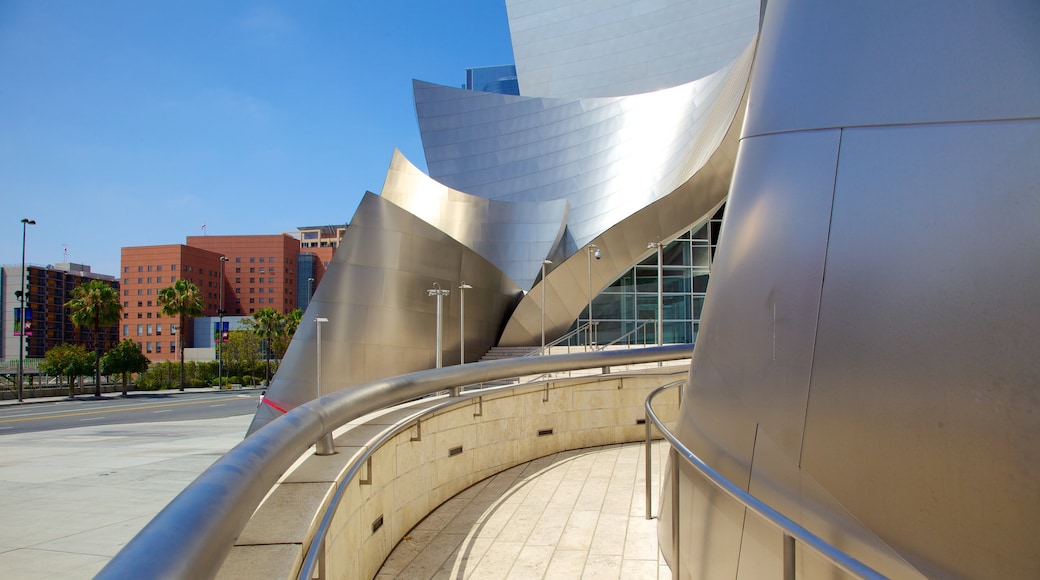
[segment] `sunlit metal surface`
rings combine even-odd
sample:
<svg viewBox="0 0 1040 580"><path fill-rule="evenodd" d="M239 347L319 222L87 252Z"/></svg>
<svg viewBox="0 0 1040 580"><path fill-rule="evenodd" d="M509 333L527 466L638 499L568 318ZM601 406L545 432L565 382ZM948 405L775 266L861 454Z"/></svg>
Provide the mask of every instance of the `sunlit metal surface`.
<svg viewBox="0 0 1040 580"><path fill-rule="evenodd" d="M620 98L576 99L547 99L474 92L415 81L414 86L417 113L430 177L456 190L491 199L528 202L566 199L570 204L564 250L567 257L610 228L650 204L674 192L707 164L727 133L743 99L753 55L753 43L724 69L693 82L656 92Z"/></svg>
<svg viewBox="0 0 1040 580"><path fill-rule="evenodd" d="M542 261L559 243L563 235L568 212L568 202L564 200L525 203L491 200L457 191L435 181L420 171L396 149L380 195L437 228L477 253L499 268L522 288L530 288L538 277Z"/></svg>
<svg viewBox="0 0 1040 580"><path fill-rule="evenodd" d="M375 379L433 367L436 359L436 302L426 291L436 282L443 288L455 288L461 279L470 281L472 288L467 290L465 321L466 352L475 360L494 344L503 319L520 296L520 288L488 261L439 230L379 196L370 193L365 195L302 320L327 317L322 336L323 392L332 392ZM314 398L316 333L315 324L301 324L265 396L289 410ZM445 366L459 363L460 319L458 292L453 292L444 299L443 334L443 359ZM279 414L271 406L261 405L248 432L252 433Z"/></svg>
<svg viewBox="0 0 1040 580"><path fill-rule="evenodd" d="M1036 538L1040 533L1040 403L1036 397L1040 282L1040 166L1035 162L1040 139L1040 4L1023 0L983 5L934 1L856 5L788 0L770 0L767 6L736 169L678 429L679 438L711 466L817 534L886 575L899 578L969 577L1040 578ZM775 574L781 554L781 537L684 468L680 473L682 568L691 578L756 578ZM805 550L797 553L804 577L841 577L840 573ZM661 548L672 561L670 517L658 524Z"/></svg>
<svg viewBox="0 0 1040 580"><path fill-rule="evenodd" d="M760 0L632 0L606 3L599 0L506 0L513 51L522 95L574 98L640 94L683 84L720 69L745 48L757 31L760 8Z"/></svg>
<svg viewBox="0 0 1040 580"><path fill-rule="evenodd" d="M219 459L186 488L116 555L96 577L102 579L146 578L158 579L213 578L250 517L271 488L285 472L319 437L359 417L382 408L452 387L490 381L520 375L535 375L547 372L682 359L690 356L691 345L669 345L659 347L501 360L433 369L371 382L356 388L328 395L297 408L248 437Z"/></svg>

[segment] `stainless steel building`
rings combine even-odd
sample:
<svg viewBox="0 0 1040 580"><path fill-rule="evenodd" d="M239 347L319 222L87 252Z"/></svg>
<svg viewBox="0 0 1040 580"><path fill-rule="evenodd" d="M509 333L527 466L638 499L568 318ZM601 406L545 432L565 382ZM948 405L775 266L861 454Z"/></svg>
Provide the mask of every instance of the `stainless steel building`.
<svg viewBox="0 0 1040 580"><path fill-rule="evenodd" d="M632 2L508 0L521 96L481 93L415 81L416 109L430 176L395 153L381 194L365 196L267 395L288 409L315 397L317 349L323 353L321 384L326 391L423 368L476 360L490 345L537 345L542 324L551 338L570 328L594 297L651 254L648 243L669 242L704 224L725 204L726 210L678 428L683 442L733 481L889 577L1038 577L1040 521L1040 362L1040 226L1040 6L1035 1L878 3L757 2ZM691 578L778 576L782 538L685 468L679 468L681 550L672 552L670 518L661 519L660 542L672 566ZM810 553L798 554L805 577L842 577ZM276 413L264 406L254 421L254 430ZM320 346L316 318L328 319Z"/></svg>

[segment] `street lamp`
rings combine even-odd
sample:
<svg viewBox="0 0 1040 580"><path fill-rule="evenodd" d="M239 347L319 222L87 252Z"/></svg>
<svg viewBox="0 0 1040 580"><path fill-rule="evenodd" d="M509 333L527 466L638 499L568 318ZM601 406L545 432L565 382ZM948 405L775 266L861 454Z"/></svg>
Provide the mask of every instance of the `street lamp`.
<svg viewBox="0 0 1040 580"><path fill-rule="evenodd" d="M541 270L541 284L542 288L541 293L541 347L542 351L541 354L545 354L545 306L546 273L546 266L552 265L552 261L546 259L542 261Z"/></svg>
<svg viewBox="0 0 1040 580"><path fill-rule="evenodd" d="M661 241L648 243L647 249L656 249L658 261L657 278L657 313L656 336L658 346L663 345L663 253L662 255L664 245Z"/></svg>
<svg viewBox="0 0 1040 580"><path fill-rule="evenodd" d="M442 364L442 301L443 297L449 295L450 290L440 288L439 283L433 283L434 288L428 290L428 296L436 296L436 362L436 368L441 368Z"/></svg>
<svg viewBox="0 0 1040 580"><path fill-rule="evenodd" d="M317 364L316 369L317 373L316 378L317 398L320 398L322 393L321 388L321 329L323 323L328 323L330 319L323 317L317 317L313 320L316 324L317 338L316 360ZM316 444L315 451L316 455L331 455L335 454L334 444L332 435L332 431L327 431Z"/></svg>
<svg viewBox="0 0 1040 580"><path fill-rule="evenodd" d="M308 277L307 282L308 285L307 288L306 304L304 305L304 309L308 308L312 295L312 287L315 280L313 277Z"/></svg>
<svg viewBox="0 0 1040 580"><path fill-rule="evenodd" d="M593 298L591 278L591 262L593 255L596 260L600 260L602 255L599 247L594 244L590 244L587 248L588 276L588 319L589 323L588 334L589 340L587 340L586 349L587 351L588 345L592 343L593 333L593 311L592 306Z"/></svg>
<svg viewBox="0 0 1040 580"><path fill-rule="evenodd" d="M464 303L465 290L472 289L472 286L461 280L459 288L460 294L460 364L465 364L465 342Z"/></svg>
<svg viewBox="0 0 1040 580"><path fill-rule="evenodd" d="M18 359L17 380L18 385L17 392L17 397L19 402L23 401L23 386L24 370L23 366L24 350L25 325L26 321L26 294L25 288L26 270L25 261L26 235L27 225L36 225L35 219L22 218L23 229L22 252L21 277L20 311L20 323Z"/></svg>
<svg viewBox="0 0 1040 580"><path fill-rule="evenodd" d="M223 328L224 304L224 294L223 279L225 264L230 259L225 256L220 256L220 268L219 273L220 277L219 288L218 327L217 331L218 349L218 388L222 388L222 348L224 339Z"/></svg>

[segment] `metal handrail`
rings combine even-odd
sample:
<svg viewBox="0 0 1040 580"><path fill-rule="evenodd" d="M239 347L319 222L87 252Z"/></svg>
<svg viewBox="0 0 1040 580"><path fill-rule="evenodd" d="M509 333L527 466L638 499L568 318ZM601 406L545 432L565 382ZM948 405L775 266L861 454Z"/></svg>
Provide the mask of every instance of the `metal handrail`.
<svg viewBox="0 0 1040 580"><path fill-rule="evenodd" d="M624 339L632 335L635 335L639 330L644 329L651 324L656 324L656 319L646 319L631 330L599 348L601 349L605 349L618 343ZM644 341L646 335L644 331ZM631 342L627 344L632 344Z"/></svg>
<svg viewBox="0 0 1040 580"><path fill-rule="evenodd" d="M561 344L566 341L570 342L570 339L581 334L583 332L592 324L598 324L598 320L593 322L587 322L578 326L578 327L562 336L548 343L543 347L539 347L523 355L524 357L535 356L541 356L549 352L551 352L550 349Z"/></svg>
<svg viewBox="0 0 1040 580"><path fill-rule="evenodd" d="M190 484L142 529L95 577L101 579L146 578L155 579L206 578L215 576L254 511L277 481L294 462L326 434L355 419L377 410L455 386L486 382L514 376L596 367L636 364L686 358L692 354L692 345L669 345L628 350L587 352L553 356L496 360L426 370L372 382L327 395L299 406L256 431L219 459Z"/></svg>
<svg viewBox="0 0 1040 580"><path fill-rule="evenodd" d="M727 479L709 466L692 452L667 429L653 411L652 401L661 391L675 384L669 384L654 389L647 397L645 404L647 423L647 436L649 440L651 422L669 443L676 457L681 456L713 485L782 531L784 536L784 580L793 580L795 572L794 551L794 540L800 541L834 565L855 577L872 580L887 579L883 575L837 548ZM673 548L673 577L678 577L679 570L678 537L678 463L673 468L672 494ZM649 452L645 460L649 461Z"/></svg>

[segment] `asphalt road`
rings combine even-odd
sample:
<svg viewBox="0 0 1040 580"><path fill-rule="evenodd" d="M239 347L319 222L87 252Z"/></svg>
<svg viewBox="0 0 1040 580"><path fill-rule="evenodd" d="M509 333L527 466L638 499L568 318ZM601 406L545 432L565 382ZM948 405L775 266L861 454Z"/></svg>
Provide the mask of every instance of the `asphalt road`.
<svg viewBox="0 0 1040 580"><path fill-rule="evenodd" d="M75 400L0 407L0 437L7 434L26 433L89 426L221 418L255 413L261 391L251 391L233 391L153 393L136 393L127 398L110 395L99 400L92 397L85 397Z"/></svg>

